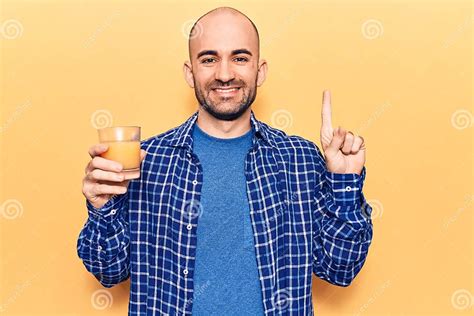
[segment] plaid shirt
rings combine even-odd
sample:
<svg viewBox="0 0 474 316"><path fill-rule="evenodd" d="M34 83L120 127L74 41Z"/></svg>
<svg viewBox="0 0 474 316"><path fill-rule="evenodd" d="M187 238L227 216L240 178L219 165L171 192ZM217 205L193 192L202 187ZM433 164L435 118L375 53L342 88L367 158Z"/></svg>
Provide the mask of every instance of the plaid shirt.
<svg viewBox="0 0 474 316"><path fill-rule="evenodd" d="M256 119L251 110L251 126L256 131L244 165L256 257L265 315L313 315L312 296L312 272L318 277L338 286L348 286L361 269L365 261L372 238L371 208L362 192L366 171L364 166L361 174L335 174L327 171L324 158L315 143L298 136L290 136ZM130 181L127 193L115 196L100 208L95 208L86 200L88 218L78 237L77 251L85 266L105 287L110 287L131 277L129 309L129 315L191 315L193 301L206 294L204 289L194 289L193 283L196 249L196 230L202 209L199 201L203 178L202 167L193 151L192 127L198 116L196 112L181 125L141 142L141 148L148 152L141 166L141 178Z"/></svg>

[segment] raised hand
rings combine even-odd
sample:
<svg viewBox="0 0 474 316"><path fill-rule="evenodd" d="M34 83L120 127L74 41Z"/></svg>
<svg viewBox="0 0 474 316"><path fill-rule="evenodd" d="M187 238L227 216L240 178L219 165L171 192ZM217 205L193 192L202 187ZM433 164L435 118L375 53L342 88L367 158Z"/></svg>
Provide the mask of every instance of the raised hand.
<svg viewBox="0 0 474 316"><path fill-rule="evenodd" d="M366 155L366 150L363 137L354 135L352 132L346 130L339 126L334 130L332 126L332 116L331 95L329 90L324 90L323 95L321 116L322 114L322 120L320 136L322 148L323 150L326 162L326 166L329 172L338 173L355 173L360 175L365 163Z"/></svg>

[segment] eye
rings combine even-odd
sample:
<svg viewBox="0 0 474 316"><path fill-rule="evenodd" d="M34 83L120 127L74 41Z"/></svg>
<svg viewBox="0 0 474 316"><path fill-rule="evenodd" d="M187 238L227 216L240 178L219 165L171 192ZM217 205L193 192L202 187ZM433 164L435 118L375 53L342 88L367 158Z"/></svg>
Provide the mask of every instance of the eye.
<svg viewBox="0 0 474 316"><path fill-rule="evenodd" d="M244 62L248 61L248 59L244 57L236 57L235 59L240 61L238 62Z"/></svg>
<svg viewBox="0 0 474 316"><path fill-rule="evenodd" d="M213 58L206 58L202 60L201 59L201 63L205 63L203 64L210 63L208 61L216 60Z"/></svg>

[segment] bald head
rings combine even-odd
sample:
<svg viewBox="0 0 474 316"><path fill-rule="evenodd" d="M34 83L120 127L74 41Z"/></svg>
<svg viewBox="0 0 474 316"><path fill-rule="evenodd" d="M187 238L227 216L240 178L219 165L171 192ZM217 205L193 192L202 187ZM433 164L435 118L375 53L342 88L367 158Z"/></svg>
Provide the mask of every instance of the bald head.
<svg viewBox="0 0 474 316"><path fill-rule="evenodd" d="M219 7L202 15L194 24L189 33L188 45L189 57L190 61L196 58L197 50L202 48L207 49L213 49L209 45L218 41L232 40L233 38L238 38L242 43L242 36L254 48L258 61L259 51L259 33L254 23L244 14L236 9L229 7Z"/></svg>
<svg viewBox="0 0 474 316"><path fill-rule="evenodd" d="M246 114L248 119L250 114L249 109L256 97L257 87L261 86L266 78L267 62L259 57L259 37L258 32L254 24L246 15L235 9L227 7L220 7L209 12L200 17L193 26L189 35L189 61L184 61L183 70L186 82L193 88L201 109L215 120L224 121L234 121Z"/></svg>

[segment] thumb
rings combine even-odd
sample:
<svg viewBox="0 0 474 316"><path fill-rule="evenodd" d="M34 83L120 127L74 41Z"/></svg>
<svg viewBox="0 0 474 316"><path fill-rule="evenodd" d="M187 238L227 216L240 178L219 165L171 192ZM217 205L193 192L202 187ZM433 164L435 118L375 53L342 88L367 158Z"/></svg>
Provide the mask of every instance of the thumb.
<svg viewBox="0 0 474 316"><path fill-rule="evenodd" d="M146 154L147 154L145 150L141 149L140 154L140 161L143 161L144 157L145 159Z"/></svg>
<svg viewBox="0 0 474 316"><path fill-rule="evenodd" d="M326 155L332 156L336 155L342 146L344 142L345 136L347 132L343 128L339 127L333 130L333 137L329 145L325 151Z"/></svg>

